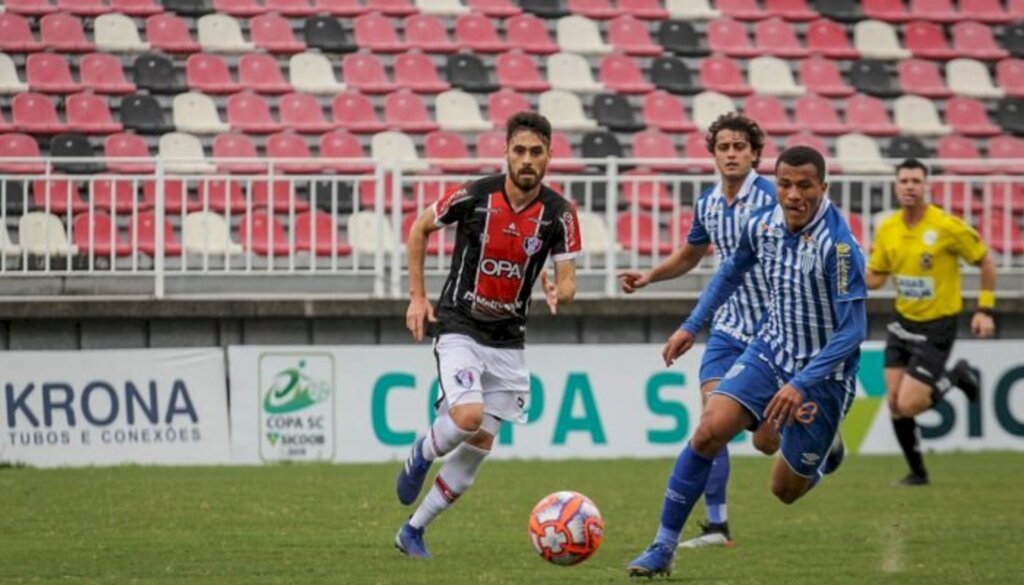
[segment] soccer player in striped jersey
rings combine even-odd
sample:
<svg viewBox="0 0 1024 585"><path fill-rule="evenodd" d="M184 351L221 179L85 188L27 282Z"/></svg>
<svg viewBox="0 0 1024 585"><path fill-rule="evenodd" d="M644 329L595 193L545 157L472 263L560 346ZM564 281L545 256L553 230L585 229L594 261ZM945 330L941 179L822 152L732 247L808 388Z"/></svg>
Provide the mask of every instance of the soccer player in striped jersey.
<svg viewBox="0 0 1024 585"><path fill-rule="evenodd" d="M773 468L772 491L784 503L791 504L808 492L823 476L837 470L845 451L837 429L853 400L860 345L867 333L864 259L842 214L826 199L825 162L820 153L808 147L793 147L780 154L776 163L777 206L754 216L748 223L736 252L722 265L691 315L667 342L662 354L667 367L692 347L697 333L743 282L743 275L760 265L766 277L769 300L766 317L754 341L730 369L708 399L699 425L669 478L655 542L626 567L631 576L651 576L671 572L678 539L690 511L703 492L715 456L743 428L755 429L765 421L781 428L781 457Z"/></svg>
<svg viewBox="0 0 1024 585"><path fill-rule="evenodd" d="M721 116L709 127L706 138L707 149L714 158L720 181L702 193L696 204L692 226L684 244L658 265L645 272L630 270L619 274L622 290L629 294L652 283L683 276L696 267L711 244L720 261L725 261L738 247L743 229L750 217L766 206L773 206L777 203L775 185L756 172L765 141L764 133L755 121L739 113L731 112ZM699 376L703 400L713 392L721 379L753 339L767 303L765 276L759 269L746 273L742 284L716 314L702 360ZM682 548L733 545L728 525L726 497L730 466L728 448L724 447L716 456L704 492L707 516L700 535L680 544ZM778 449L777 434L767 425L754 437L755 446L768 454Z"/></svg>

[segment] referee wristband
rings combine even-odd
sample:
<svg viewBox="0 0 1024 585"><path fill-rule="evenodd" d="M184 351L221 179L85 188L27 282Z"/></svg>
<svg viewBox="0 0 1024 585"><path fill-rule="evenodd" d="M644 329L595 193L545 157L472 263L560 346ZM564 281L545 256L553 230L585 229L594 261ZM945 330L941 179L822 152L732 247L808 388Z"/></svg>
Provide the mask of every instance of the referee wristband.
<svg viewBox="0 0 1024 585"><path fill-rule="evenodd" d="M986 290L982 290L979 295L978 302L978 309L990 312L995 306L996 299L994 291Z"/></svg>

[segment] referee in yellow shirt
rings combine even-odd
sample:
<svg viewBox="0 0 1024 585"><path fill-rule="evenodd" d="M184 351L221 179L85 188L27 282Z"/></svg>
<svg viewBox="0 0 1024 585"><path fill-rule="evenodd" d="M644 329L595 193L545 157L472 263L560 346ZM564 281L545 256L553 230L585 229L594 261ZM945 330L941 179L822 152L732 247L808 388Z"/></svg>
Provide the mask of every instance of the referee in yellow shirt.
<svg viewBox="0 0 1024 585"><path fill-rule="evenodd" d="M907 159L897 167L895 190L901 209L883 220L875 236L867 269L867 286L871 289L881 288L891 275L896 291L896 321L888 326L884 370L888 404L892 414L895 433L911 471L899 484L909 486L927 485L929 481L923 462L914 416L930 408L952 387L959 387L971 401L977 400L980 389L977 375L965 360L959 360L951 370L944 368L956 336L959 314L962 309L960 259L981 267L981 290L978 303L971 320L971 331L977 337L991 337L995 331L992 310L995 304L996 266L975 229L927 201L927 168L916 159Z"/></svg>

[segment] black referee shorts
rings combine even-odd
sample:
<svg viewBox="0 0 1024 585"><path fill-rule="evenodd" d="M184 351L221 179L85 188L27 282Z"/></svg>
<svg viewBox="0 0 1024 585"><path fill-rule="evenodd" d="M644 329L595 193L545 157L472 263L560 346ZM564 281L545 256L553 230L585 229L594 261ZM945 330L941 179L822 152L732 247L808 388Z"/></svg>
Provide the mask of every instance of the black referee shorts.
<svg viewBox="0 0 1024 585"><path fill-rule="evenodd" d="M889 325L886 343L884 364L886 368L904 368L907 374L928 385L932 385L942 377L945 371L945 366L954 344L958 323L958 316L954 315L924 322L914 322L897 315L897 320Z"/></svg>

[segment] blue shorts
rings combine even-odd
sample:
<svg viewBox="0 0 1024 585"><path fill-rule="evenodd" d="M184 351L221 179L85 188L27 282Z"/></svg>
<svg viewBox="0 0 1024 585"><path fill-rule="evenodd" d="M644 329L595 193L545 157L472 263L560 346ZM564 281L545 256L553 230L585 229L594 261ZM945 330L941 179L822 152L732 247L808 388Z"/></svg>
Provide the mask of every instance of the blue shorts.
<svg viewBox="0 0 1024 585"><path fill-rule="evenodd" d="M847 380L825 380L806 389L805 401L801 407L794 422L782 429L781 452L785 461L796 474L810 478L821 465L829 450L841 422L852 404L855 392L855 383L852 378ZM771 357L773 353L764 341L756 340L744 353L722 379L713 394L722 394L735 400L745 407L755 419L754 428L760 425L764 412L773 396L793 376L778 368Z"/></svg>
<svg viewBox="0 0 1024 585"><path fill-rule="evenodd" d="M708 382L722 379L736 361L746 350L747 345L729 334L716 330L712 330L707 342L701 362L699 374L699 379L701 387Z"/></svg>

